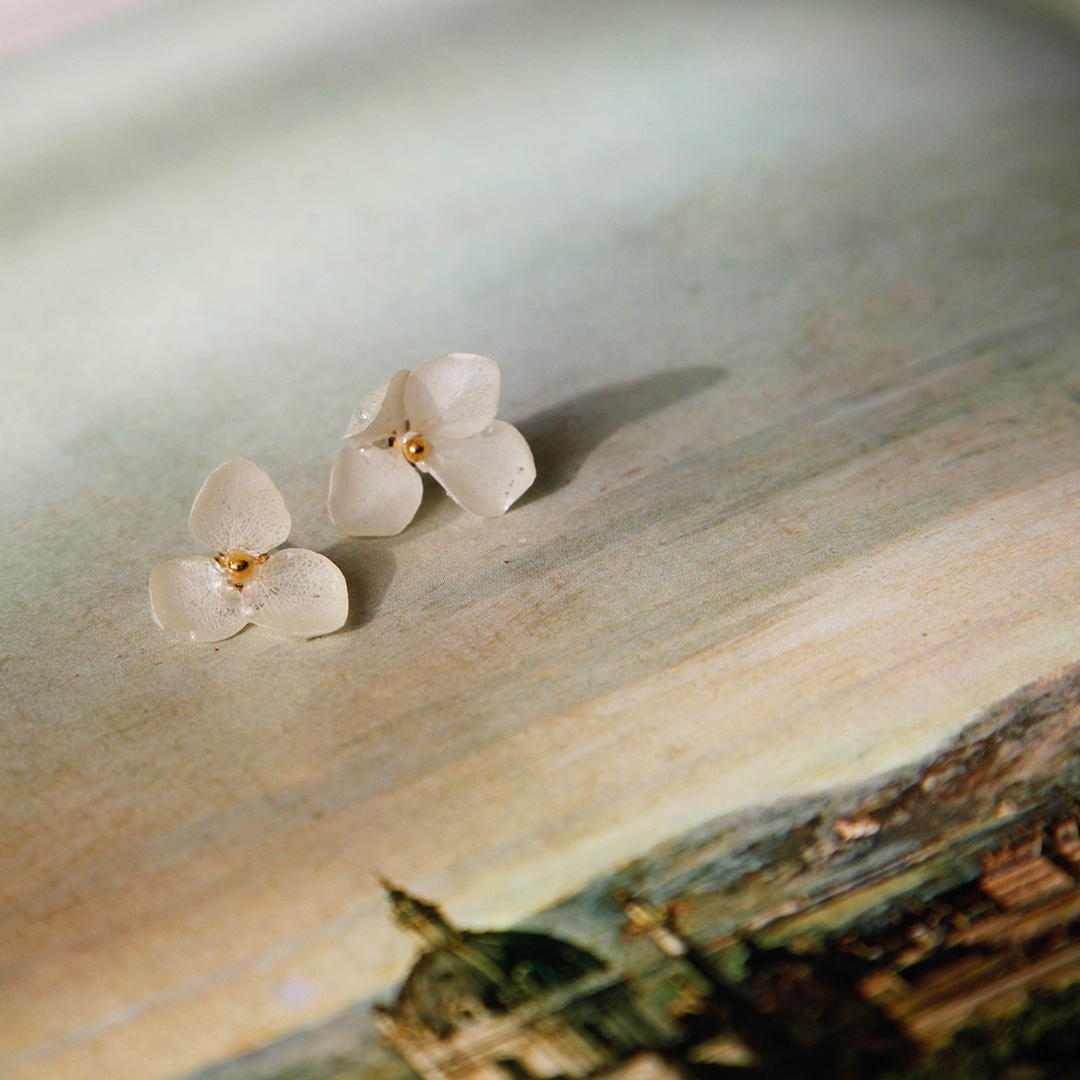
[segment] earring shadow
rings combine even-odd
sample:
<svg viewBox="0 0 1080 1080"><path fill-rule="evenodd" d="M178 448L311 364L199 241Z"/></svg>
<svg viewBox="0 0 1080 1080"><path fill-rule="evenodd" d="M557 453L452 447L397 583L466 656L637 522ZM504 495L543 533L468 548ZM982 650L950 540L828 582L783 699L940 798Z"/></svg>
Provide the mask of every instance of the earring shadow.
<svg viewBox="0 0 1080 1080"><path fill-rule="evenodd" d="M337 543L323 553L340 568L347 582L349 595L349 616L340 633L362 627L375 617L393 578L397 561L383 539L369 539L351 538Z"/></svg>
<svg viewBox="0 0 1080 1080"><path fill-rule="evenodd" d="M515 424L531 446L537 470L537 480L515 505L526 506L570 483L593 450L616 430L713 386L728 374L724 368L699 366L667 371L585 393ZM375 616L392 579L396 563L391 549L401 540L400 535L387 538L342 540L325 553L342 568L350 589L350 616L343 630L360 628ZM416 515L405 531L413 539L435 530L461 511L431 476L423 473L424 496Z"/></svg>
<svg viewBox="0 0 1080 1080"><path fill-rule="evenodd" d="M516 425L529 443L536 463L537 480L518 505L523 505L544 497L571 482L587 458L606 438L625 425L641 419L716 384L728 374L724 368L697 366L659 373L588 392L530 417Z"/></svg>

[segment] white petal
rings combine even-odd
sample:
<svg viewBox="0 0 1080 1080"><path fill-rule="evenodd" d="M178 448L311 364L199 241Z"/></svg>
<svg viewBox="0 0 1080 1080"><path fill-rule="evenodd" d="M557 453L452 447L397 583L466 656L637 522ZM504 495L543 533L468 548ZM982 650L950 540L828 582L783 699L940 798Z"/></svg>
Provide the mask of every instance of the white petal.
<svg viewBox="0 0 1080 1080"><path fill-rule="evenodd" d="M422 480L417 472L396 449L350 446L339 451L332 471L328 504L329 515L334 524L345 533L358 536L389 536L401 532L414 516L422 498Z"/></svg>
<svg viewBox="0 0 1080 1080"><path fill-rule="evenodd" d="M330 633L344 625L348 614L348 593L345 578L337 566L321 554L305 549L285 549L272 555L262 567L258 578L243 588L242 597L246 617L259 626L300 636L313 636Z"/></svg>
<svg viewBox="0 0 1080 1080"><path fill-rule="evenodd" d="M213 559L208 556L193 556L158 564L151 573L149 584L152 611L156 622L164 629L184 635L195 641L212 642L228 638L244 627L249 620L243 611L240 591L231 585Z"/></svg>
<svg viewBox="0 0 1080 1080"><path fill-rule="evenodd" d="M259 466L245 458L234 458L215 469L208 477L195 499L189 519L189 528L196 540L220 551L241 550L258 554L266 553L286 540L291 527L291 519L281 495L268 476Z"/></svg>
<svg viewBox="0 0 1080 1080"><path fill-rule="evenodd" d="M350 438L363 435L363 443L374 443L397 431L403 431L406 417L404 390L410 371L403 369L365 397L357 407L343 438Z"/></svg>
<svg viewBox="0 0 1080 1080"><path fill-rule="evenodd" d="M473 354L447 354L426 361L413 370L405 386L405 412L411 429L429 437L440 435L451 438L466 438L482 431L489 426L495 417L499 400L501 376L497 363L489 358Z"/></svg>
<svg viewBox="0 0 1080 1080"><path fill-rule="evenodd" d="M467 439L441 439L433 441L424 464L460 506L480 516L493 517L503 514L515 500L531 486L536 474L532 454L526 440L515 427L503 421L496 420L484 431Z"/></svg>

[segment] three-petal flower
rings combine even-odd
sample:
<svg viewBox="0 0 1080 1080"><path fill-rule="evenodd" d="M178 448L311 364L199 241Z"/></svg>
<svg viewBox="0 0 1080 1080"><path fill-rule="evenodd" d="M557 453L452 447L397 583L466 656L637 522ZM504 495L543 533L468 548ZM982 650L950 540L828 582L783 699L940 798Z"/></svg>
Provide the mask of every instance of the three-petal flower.
<svg viewBox="0 0 1080 1080"><path fill-rule="evenodd" d="M217 550L216 556L192 556L159 564L152 572L149 583L152 611L157 625L204 643L228 638L250 623L305 638L339 630L348 616L347 584L339 568L323 555L305 549L291 548L269 554L288 538L292 522L280 493L264 471L248 459L234 458L213 471L200 489L191 510L188 527L197 541Z"/></svg>
<svg viewBox="0 0 1080 1080"><path fill-rule="evenodd" d="M411 372L402 369L359 404L344 436L355 444L339 451L331 477L328 507L331 520L347 534L363 536L388 536L400 533L415 515L424 490L419 472L429 472L460 506L482 517L500 516L533 483L536 474L532 454L523 436L511 424L495 419L500 393L500 371L493 359L473 354L448 354L427 360Z"/></svg>

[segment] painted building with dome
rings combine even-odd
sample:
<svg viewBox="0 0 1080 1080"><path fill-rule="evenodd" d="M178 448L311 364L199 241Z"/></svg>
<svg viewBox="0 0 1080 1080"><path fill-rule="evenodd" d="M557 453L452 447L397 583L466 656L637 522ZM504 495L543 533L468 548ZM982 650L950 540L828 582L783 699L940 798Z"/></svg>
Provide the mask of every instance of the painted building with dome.
<svg viewBox="0 0 1080 1080"><path fill-rule="evenodd" d="M392 1004L375 1008L375 1022L385 1042L398 1051L423 1080L544 1080L557 1077L580 1078L602 1075L627 1080L666 1080L682 1075L666 1051L686 1041L684 1017L698 1010L710 987L679 954L682 948L673 938L651 979L631 979L581 947L545 934L516 931L468 931L453 926L437 907L388 884L386 889L396 923L420 941L422 951Z"/></svg>

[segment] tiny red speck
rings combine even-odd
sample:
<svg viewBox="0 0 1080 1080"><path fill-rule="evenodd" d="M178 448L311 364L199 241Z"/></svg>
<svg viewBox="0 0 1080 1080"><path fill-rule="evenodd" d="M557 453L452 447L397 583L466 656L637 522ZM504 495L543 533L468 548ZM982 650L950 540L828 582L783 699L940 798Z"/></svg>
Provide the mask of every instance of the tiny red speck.
<svg viewBox="0 0 1080 1080"><path fill-rule="evenodd" d="M217 648L215 647L214 651L220 651L219 648Z"/></svg>
<svg viewBox="0 0 1080 1080"><path fill-rule="evenodd" d="M75 675L76 678L80 677L80 675L81 674L77 673Z"/></svg>
<svg viewBox="0 0 1080 1080"><path fill-rule="evenodd" d="M507 560L504 560L504 564L509 564L511 560Z"/></svg>

